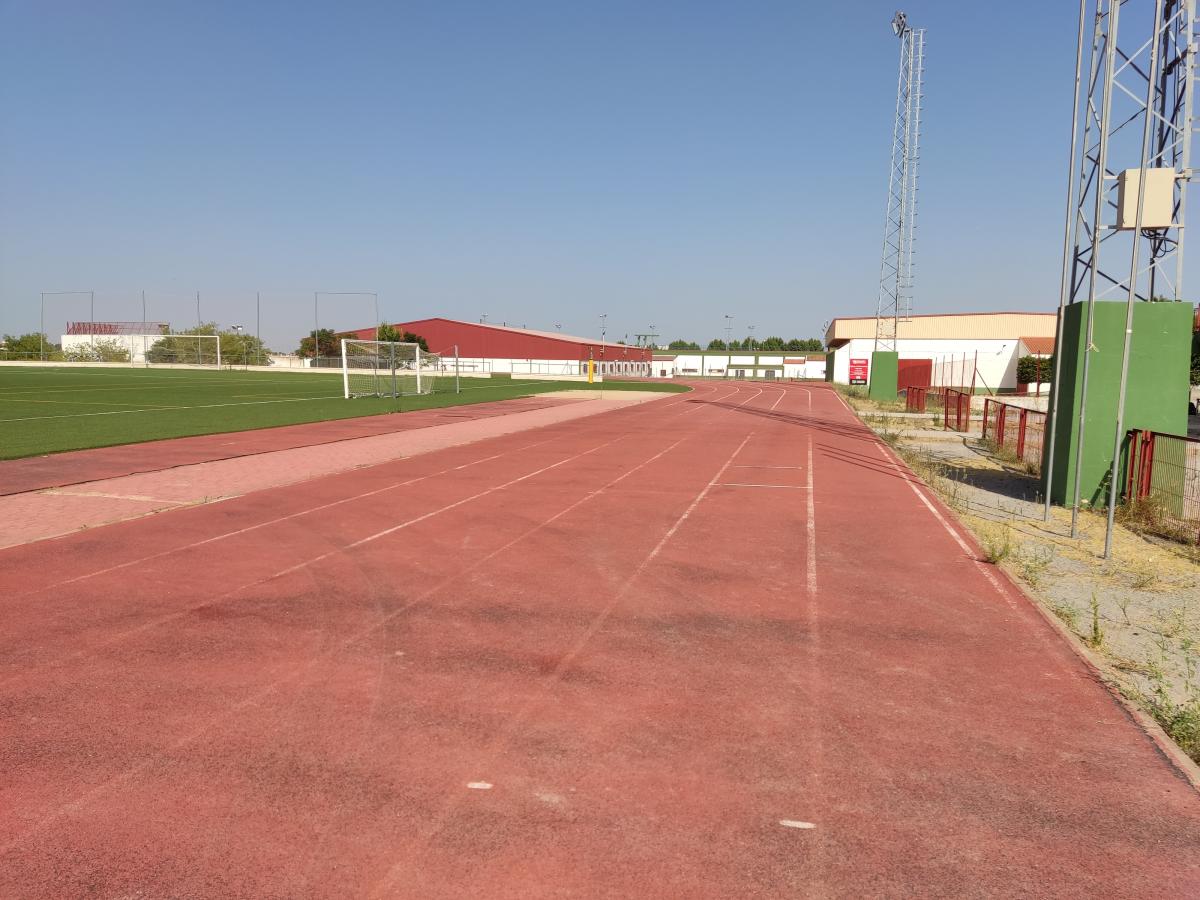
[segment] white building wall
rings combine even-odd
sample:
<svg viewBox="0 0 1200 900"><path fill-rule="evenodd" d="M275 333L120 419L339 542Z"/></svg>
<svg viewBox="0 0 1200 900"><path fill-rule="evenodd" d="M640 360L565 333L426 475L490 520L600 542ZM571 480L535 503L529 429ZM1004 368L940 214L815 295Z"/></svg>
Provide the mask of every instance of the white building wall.
<svg viewBox="0 0 1200 900"><path fill-rule="evenodd" d="M970 386L972 370L977 366L978 372L975 382L977 389L1012 390L1016 388L1016 366L1019 353L1019 339L1007 340L990 339L974 340L917 340L901 339L896 346L900 359L931 359L933 364L931 383L935 386L958 386L964 382ZM840 384L849 384L849 362L851 358L871 359L874 346L874 338L855 338L836 350L833 381Z"/></svg>

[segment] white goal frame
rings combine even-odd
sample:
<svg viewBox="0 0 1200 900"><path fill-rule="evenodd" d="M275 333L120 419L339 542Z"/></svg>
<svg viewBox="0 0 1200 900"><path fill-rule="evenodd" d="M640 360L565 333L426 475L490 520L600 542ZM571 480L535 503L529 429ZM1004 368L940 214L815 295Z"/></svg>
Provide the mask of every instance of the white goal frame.
<svg viewBox="0 0 1200 900"><path fill-rule="evenodd" d="M412 343L349 339L342 338L341 350L344 398L349 399L360 397L397 397L432 393L437 376L443 376L441 355L421 350L420 344ZM454 392L458 392L457 381Z"/></svg>

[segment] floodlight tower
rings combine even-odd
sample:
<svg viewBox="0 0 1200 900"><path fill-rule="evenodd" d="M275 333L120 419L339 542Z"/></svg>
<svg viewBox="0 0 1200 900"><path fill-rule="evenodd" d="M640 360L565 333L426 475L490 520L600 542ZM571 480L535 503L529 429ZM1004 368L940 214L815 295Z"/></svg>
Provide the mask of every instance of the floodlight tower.
<svg viewBox="0 0 1200 900"><path fill-rule="evenodd" d="M875 344L875 351L896 351L899 321L911 315L913 284L913 256L916 218L921 104L923 97L925 30L911 27L904 12L898 10L891 24L893 32L900 40L899 71L891 156L887 210L882 246Z"/></svg>

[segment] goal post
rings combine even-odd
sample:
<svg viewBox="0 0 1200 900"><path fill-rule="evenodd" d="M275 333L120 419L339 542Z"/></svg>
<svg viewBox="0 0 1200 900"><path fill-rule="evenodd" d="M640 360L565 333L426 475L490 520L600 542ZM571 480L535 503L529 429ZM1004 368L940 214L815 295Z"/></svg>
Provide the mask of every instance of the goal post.
<svg viewBox="0 0 1200 900"><path fill-rule="evenodd" d="M454 379L445 377L444 364L440 354L424 351L415 343L341 339L344 397L348 399L359 397L395 397L436 393L458 393L458 387Z"/></svg>

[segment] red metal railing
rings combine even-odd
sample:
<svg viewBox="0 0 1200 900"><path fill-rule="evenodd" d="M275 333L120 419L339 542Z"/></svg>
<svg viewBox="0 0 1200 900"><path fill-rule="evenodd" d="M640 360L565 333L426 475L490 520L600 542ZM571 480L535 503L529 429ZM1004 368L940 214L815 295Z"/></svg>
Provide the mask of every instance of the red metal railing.
<svg viewBox="0 0 1200 900"><path fill-rule="evenodd" d="M1147 501L1152 504L1147 514L1154 520L1149 523L1174 536L1200 543L1200 439L1136 429L1128 432L1126 501Z"/></svg>
<svg viewBox="0 0 1200 900"><path fill-rule="evenodd" d="M945 429L966 432L970 430L971 399L972 395L963 391L947 388L944 392L943 421Z"/></svg>
<svg viewBox="0 0 1200 900"><path fill-rule="evenodd" d="M927 407L927 398L928 388L911 387L905 388L906 402L906 412L925 412Z"/></svg>
<svg viewBox="0 0 1200 900"><path fill-rule="evenodd" d="M982 436L985 440L989 438L1000 448L1011 449L1021 461L1040 471L1042 459L1042 452L1047 413L1003 402L990 398L985 398L982 428Z"/></svg>

